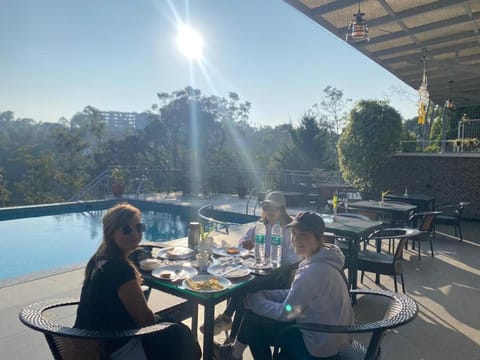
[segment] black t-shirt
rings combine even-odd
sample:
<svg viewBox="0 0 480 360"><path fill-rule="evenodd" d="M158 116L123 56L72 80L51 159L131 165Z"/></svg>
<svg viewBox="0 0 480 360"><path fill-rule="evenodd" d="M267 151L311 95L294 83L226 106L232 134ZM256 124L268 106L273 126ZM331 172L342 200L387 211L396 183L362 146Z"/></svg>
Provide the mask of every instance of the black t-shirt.
<svg viewBox="0 0 480 360"><path fill-rule="evenodd" d="M135 269L125 260L119 258L115 259L99 260L104 262L93 274L90 279L86 279L83 285L75 323L74 327L95 330L118 330L136 328L138 327L129 314L120 299L118 293L119 288L127 282L136 278L135 273Z"/></svg>

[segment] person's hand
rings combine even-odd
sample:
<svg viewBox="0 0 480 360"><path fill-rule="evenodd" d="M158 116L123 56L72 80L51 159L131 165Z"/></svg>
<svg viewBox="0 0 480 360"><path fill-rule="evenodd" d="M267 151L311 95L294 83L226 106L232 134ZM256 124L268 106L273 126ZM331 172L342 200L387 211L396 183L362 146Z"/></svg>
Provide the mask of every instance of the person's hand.
<svg viewBox="0 0 480 360"><path fill-rule="evenodd" d="M246 249L249 250L250 250L254 248L254 241L250 240L246 240L242 242L241 246Z"/></svg>

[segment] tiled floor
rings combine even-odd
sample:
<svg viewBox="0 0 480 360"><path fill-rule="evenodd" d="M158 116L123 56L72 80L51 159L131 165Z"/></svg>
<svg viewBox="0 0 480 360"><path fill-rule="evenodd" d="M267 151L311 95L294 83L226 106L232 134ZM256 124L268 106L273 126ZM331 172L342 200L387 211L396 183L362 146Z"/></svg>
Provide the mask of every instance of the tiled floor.
<svg viewBox="0 0 480 360"><path fill-rule="evenodd" d="M419 261L415 252L408 248L405 254L405 276L407 291L419 304L419 316L408 325L388 332L384 340L383 353L385 359L480 359L480 313L478 304L480 297L480 241L479 236L480 222L463 222L465 242L461 243L456 239L438 232L434 244L436 256L432 258L426 250ZM0 289L0 339L1 359L52 359L45 341L41 335L23 326L18 320L18 314L22 307L30 303L48 298L78 296L82 281L82 270L78 269L60 274L1 288ZM245 202L236 198L217 197L202 200L207 203L213 203L226 210L245 213ZM153 292L150 302L153 309L162 307L172 299L158 292ZM366 282L360 287L375 288L372 274L366 274ZM393 289L392 280L388 277L382 277L382 288ZM250 353L246 353L245 359L251 359ZM451 231L440 227L440 231ZM166 201L180 201L168 198Z"/></svg>

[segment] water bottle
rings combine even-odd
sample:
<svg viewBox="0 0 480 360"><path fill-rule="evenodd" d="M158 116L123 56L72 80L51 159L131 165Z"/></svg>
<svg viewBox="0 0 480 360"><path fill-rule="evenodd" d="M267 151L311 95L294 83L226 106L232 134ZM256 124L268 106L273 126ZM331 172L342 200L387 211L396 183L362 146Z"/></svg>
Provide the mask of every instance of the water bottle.
<svg viewBox="0 0 480 360"><path fill-rule="evenodd" d="M265 246L266 228L264 223L259 221L256 225L255 230L255 255L256 263L259 264L264 264L265 262Z"/></svg>
<svg viewBox="0 0 480 360"><path fill-rule="evenodd" d="M271 249L270 254L271 260L273 267L278 267L281 265L282 251L282 229L278 220L272 228L271 235Z"/></svg>
<svg viewBox="0 0 480 360"><path fill-rule="evenodd" d="M189 226L188 241L188 246L190 249L197 250L200 244L200 223L196 222L190 222Z"/></svg>

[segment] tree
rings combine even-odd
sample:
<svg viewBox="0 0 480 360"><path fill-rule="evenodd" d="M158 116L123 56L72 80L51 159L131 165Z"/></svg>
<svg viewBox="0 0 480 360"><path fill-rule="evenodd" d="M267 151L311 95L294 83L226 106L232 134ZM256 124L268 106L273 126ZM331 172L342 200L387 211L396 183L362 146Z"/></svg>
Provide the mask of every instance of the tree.
<svg viewBox="0 0 480 360"><path fill-rule="evenodd" d="M337 134L340 134L344 126L347 115L346 109L351 100L343 98L343 91L330 86L327 86L323 91L325 95L319 104L315 104L313 108L317 113L321 124L328 127Z"/></svg>
<svg viewBox="0 0 480 360"><path fill-rule="evenodd" d="M335 144L336 136L326 127L320 125L315 115L312 111L308 111L302 115L299 128L292 128L290 131L292 142L283 147L278 157L277 161L280 168L284 168L300 170L310 170L314 168L331 169L335 167L336 160L335 149Z"/></svg>
<svg viewBox="0 0 480 360"><path fill-rule="evenodd" d="M10 197L11 195L10 191L8 191L6 187L6 183L3 176L3 171L0 167L0 206L3 207L8 205L10 201Z"/></svg>
<svg viewBox="0 0 480 360"><path fill-rule="evenodd" d="M398 147L402 131L401 115L385 101L362 100L356 104L350 113L348 122L340 137L338 145L339 161L341 171L345 180L359 190L366 192L379 192L383 189L382 176L380 170L389 157Z"/></svg>
<svg viewBox="0 0 480 360"><path fill-rule="evenodd" d="M21 180L16 183L15 187L17 194L21 194L23 198L22 203L31 204L48 203L61 201L62 199L58 194L58 180L56 168L53 155L49 153L39 153L35 146L27 145L18 150L15 160L19 166L25 169L22 174Z"/></svg>

